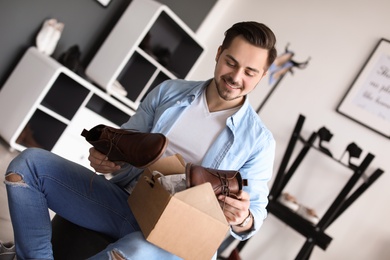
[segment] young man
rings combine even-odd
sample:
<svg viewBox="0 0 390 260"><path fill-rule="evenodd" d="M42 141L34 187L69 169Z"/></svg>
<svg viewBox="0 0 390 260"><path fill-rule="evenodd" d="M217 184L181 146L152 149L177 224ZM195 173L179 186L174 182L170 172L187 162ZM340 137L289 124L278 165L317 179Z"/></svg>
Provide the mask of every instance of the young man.
<svg viewBox="0 0 390 260"><path fill-rule="evenodd" d="M243 188L238 199L222 196L218 197L224 204L223 210L226 218L231 226L231 234L239 240L247 239L260 229L266 214L268 188L267 184L272 174L275 144L272 135L263 124L250 105L246 95L252 91L264 76L276 57L275 36L267 26L256 22L242 22L234 25L226 31L224 41L217 51L214 78L207 81L198 82L179 80L172 80L164 82L153 90L144 100L135 115L121 127L147 133L162 133L168 138L169 143L164 156L180 153L185 161L211 168L225 170L239 170L243 178L248 179L248 186ZM21 259L52 259L50 223L47 207L75 224L110 235L119 240L92 259L108 259L109 255L116 260L125 257L132 259L177 259L177 257L147 242L140 233L138 225L127 203L127 199L142 170L127 164L117 164L108 160L105 155L91 147L89 159L93 168L99 173L109 173L116 172L115 177L109 181L83 167L41 149L27 149L11 162L6 174L6 180L10 211L14 229L17 255Z"/></svg>

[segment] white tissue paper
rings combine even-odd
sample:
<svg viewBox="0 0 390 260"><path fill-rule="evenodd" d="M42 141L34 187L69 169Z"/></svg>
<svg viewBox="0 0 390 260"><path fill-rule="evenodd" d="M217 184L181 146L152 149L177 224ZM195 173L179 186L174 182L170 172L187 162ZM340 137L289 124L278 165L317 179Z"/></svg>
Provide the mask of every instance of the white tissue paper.
<svg viewBox="0 0 390 260"><path fill-rule="evenodd" d="M169 192L172 194L182 191L186 189L186 178L185 173L182 174L164 175L157 171L153 171L153 176L159 176L158 179L159 183Z"/></svg>

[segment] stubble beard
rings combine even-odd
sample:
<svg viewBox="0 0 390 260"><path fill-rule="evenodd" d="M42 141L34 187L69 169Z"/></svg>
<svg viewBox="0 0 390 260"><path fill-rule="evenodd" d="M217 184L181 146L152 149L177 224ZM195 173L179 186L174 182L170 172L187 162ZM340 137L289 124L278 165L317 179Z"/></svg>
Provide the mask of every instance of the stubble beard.
<svg viewBox="0 0 390 260"><path fill-rule="evenodd" d="M217 90L218 94L223 100L228 101L232 101L243 97L243 95L232 96L229 94L233 93L228 89L224 88L214 77L215 86ZM232 78L222 76L220 79L223 83L224 85L226 80L229 84L237 87L240 89L243 87L233 82L234 81L230 79Z"/></svg>

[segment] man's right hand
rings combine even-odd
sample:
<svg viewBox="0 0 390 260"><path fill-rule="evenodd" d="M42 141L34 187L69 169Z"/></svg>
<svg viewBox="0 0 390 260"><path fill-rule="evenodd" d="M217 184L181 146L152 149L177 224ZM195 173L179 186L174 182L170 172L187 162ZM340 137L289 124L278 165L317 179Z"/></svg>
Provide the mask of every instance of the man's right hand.
<svg viewBox="0 0 390 260"><path fill-rule="evenodd" d="M104 174L109 174L121 169L120 165L108 160L107 156L103 154L98 151L93 147L92 146L89 150L89 155L88 159L90 162L90 166L97 172Z"/></svg>

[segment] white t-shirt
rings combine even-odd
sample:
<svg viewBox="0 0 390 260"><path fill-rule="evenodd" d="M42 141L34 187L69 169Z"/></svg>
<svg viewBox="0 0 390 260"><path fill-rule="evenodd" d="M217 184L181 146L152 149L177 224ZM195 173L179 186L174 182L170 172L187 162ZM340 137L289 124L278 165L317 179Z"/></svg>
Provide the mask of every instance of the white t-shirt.
<svg viewBox="0 0 390 260"><path fill-rule="evenodd" d="M196 164L201 164L204 156L211 145L225 127L227 118L234 114L240 107L214 112L210 112L207 105L206 94L205 90L202 95L193 102L180 117L167 135L169 143L164 156L170 156L179 153L186 162L190 162Z"/></svg>

